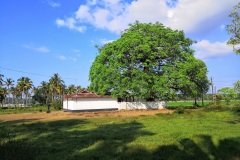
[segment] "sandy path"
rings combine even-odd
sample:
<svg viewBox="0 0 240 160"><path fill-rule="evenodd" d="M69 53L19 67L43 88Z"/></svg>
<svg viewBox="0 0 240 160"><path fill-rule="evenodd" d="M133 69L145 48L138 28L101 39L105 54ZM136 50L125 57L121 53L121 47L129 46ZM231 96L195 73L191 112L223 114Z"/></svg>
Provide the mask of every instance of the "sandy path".
<svg viewBox="0 0 240 160"><path fill-rule="evenodd" d="M172 113L172 111L170 110L164 109L162 110L141 110L127 111L121 110L123 111L109 111L89 112L71 112L57 111L49 113L42 112L32 113L26 113L12 114L0 115L0 121L7 121L26 120L52 120L69 119L88 118L107 117L134 117L142 115L154 115L160 113L164 114L168 113Z"/></svg>

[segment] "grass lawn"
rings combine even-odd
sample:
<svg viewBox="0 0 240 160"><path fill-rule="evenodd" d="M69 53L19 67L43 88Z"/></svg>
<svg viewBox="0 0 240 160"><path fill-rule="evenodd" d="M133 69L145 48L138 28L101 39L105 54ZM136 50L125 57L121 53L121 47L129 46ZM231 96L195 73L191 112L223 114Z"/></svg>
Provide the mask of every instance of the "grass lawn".
<svg viewBox="0 0 240 160"><path fill-rule="evenodd" d="M168 101L167 103L167 107L170 109L175 109L180 107L187 108L193 108L194 102L195 101L191 101L187 100L188 101ZM208 104L212 101L206 101L205 99L204 104L204 106L210 105ZM197 104L200 106L202 106L202 101L197 101Z"/></svg>
<svg viewBox="0 0 240 160"><path fill-rule="evenodd" d="M43 119L20 119L8 121L0 120L0 159L8 160L15 159L21 160L26 159L48 160L59 159L64 160L101 159L105 160L116 159L165 159L170 159L174 160L183 159L195 160L193 159L206 160L218 159L221 160L240 160L240 113L236 111L224 110L213 110L199 109L197 110L188 110L181 114L174 113L149 115L131 116L106 116L86 118L80 117L75 117L71 119Z"/></svg>
<svg viewBox="0 0 240 160"><path fill-rule="evenodd" d="M5 114L12 114L21 113L25 113L40 112L46 112L47 110L47 106L29 106L31 107L27 106L29 107L15 107L17 108L12 107L4 108L0 107L0 115ZM54 108L51 108L51 110L54 110Z"/></svg>

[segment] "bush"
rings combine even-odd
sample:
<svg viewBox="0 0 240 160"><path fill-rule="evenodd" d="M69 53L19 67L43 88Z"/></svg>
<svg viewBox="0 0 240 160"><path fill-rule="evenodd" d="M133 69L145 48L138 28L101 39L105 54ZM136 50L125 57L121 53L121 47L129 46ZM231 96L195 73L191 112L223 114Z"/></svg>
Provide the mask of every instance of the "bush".
<svg viewBox="0 0 240 160"><path fill-rule="evenodd" d="M179 109L178 107L174 113L180 114L184 114L185 110L183 107L179 107Z"/></svg>
<svg viewBox="0 0 240 160"><path fill-rule="evenodd" d="M53 101L51 104L51 108L54 108L56 110L61 110L62 108L62 102L60 101Z"/></svg>
<svg viewBox="0 0 240 160"><path fill-rule="evenodd" d="M221 94L216 94L216 98L215 96L216 100L216 104L219 105L221 104L221 101L223 98Z"/></svg>
<svg viewBox="0 0 240 160"><path fill-rule="evenodd" d="M204 109L209 110L222 110L224 107L221 103L217 104L219 103L210 102L206 108Z"/></svg>

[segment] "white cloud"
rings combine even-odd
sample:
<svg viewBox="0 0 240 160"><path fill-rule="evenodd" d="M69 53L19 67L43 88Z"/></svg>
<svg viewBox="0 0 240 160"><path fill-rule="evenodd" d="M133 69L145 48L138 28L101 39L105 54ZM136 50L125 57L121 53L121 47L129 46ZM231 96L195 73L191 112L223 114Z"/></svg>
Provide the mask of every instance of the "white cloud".
<svg viewBox="0 0 240 160"><path fill-rule="evenodd" d="M80 50L78 49L73 49L73 52L78 53L80 53Z"/></svg>
<svg viewBox="0 0 240 160"><path fill-rule="evenodd" d="M141 22L159 22L176 29L180 29L190 33L198 31L207 32L225 23L229 13L233 6L237 3L236 0L180 0L172 5L169 6L169 0L135 0L130 2L126 2L122 0L89 0L84 4L80 5L72 18L69 23L69 18L59 19L55 22L60 26L64 26L72 29L81 28L84 26L91 25L97 28L106 29L112 32L119 33L128 27L128 24L136 21L137 20ZM79 30L83 31L82 29Z"/></svg>
<svg viewBox="0 0 240 160"><path fill-rule="evenodd" d="M223 31L225 30L226 26L223 24L220 25L220 30Z"/></svg>
<svg viewBox="0 0 240 160"><path fill-rule="evenodd" d="M62 61L67 61L65 60L76 62L77 61L79 57L78 58L78 54L77 53L76 57L67 56L63 55L58 55L57 58Z"/></svg>
<svg viewBox="0 0 240 160"><path fill-rule="evenodd" d="M105 45L105 44L113 42L114 40L101 39L100 42L101 45Z"/></svg>
<svg viewBox="0 0 240 160"><path fill-rule="evenodd" d="M52 0L48 0L46 1L48 5L54 8L60 7L61 5L61 4Z"/></svg>
<svg viewBox="0 0 240 160"><path fill-rule="evenodd" d="M218 57L223 56L225 56L229 54L232 54L232 47L229 46L225 43L227 42L210 42L207 40L202 40L197 43L193 45L193 47L196 51L195 56L196 57L200 59L205 59Z"/></svg>
<svg viewBox="0 0 240 160"><path fill-rule="evenodd" d="M59 59L63 61L67 59L64 55L59 55L58 58Z"/></svg>
<svg viewBox="0 0 240 160"><path fill-rule="evenodd" d="M85 27L77 24L79 23L75 20L77 19L71 18L67 18L65 19L57 19L56 22L57 26L60 27L66 27L72 30L74 30L78 32L83 32L85 29Z"/></svg>
<svg viewBox="0 0 240 160"><path fill-rule="evenodd" d="M69 57L69 60L76 62L77 60L77 58L73 57Z"/></svg>
<svg viewBox="0 0 240 160"><path fill-rule="evenodd" d="M27 49L34 50L32 51L43 53L47 53L51 51L46 47L44 46L37 47L31 44L25 44L21 46Z"/></svg>

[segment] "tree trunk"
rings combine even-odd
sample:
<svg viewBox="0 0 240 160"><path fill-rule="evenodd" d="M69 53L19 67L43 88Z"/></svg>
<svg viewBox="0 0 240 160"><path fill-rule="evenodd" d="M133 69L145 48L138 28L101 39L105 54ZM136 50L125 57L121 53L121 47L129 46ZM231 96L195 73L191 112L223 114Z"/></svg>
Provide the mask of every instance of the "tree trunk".
<svg viewBox="0 0 240 160"><path fill-rule="evenodd" d="M194 106L197 106L197 100L195 96L194 101Z"/></svg>

